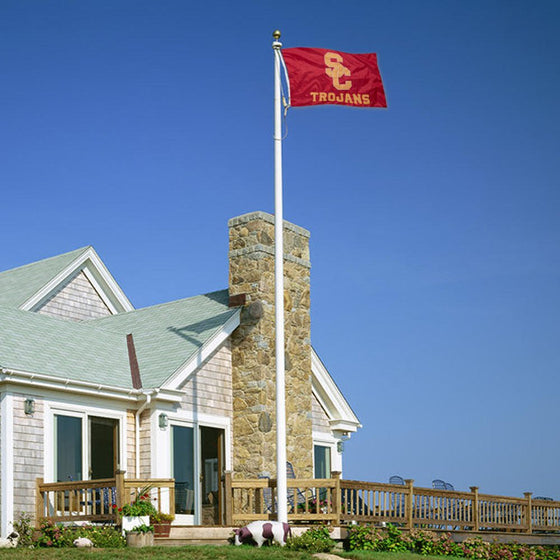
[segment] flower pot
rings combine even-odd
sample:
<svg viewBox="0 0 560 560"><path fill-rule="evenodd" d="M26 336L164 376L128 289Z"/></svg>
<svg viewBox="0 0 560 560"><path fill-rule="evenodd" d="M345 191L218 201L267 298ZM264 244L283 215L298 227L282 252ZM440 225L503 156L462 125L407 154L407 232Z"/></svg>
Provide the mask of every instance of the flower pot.
<svg viewBox="0 0 560 560"><path fill-rule="evenodd" d="M141 533L139 532L130 532L126 534L126 538L127 546L136 548L140 547L153 546L154 544L154 533L150 531L150 532Z"/></svg>
<svg viewBox="0 0 560 560"><path fill-rule="evenodd" d="M153 528L154 526L154 537L169 537L171 528L171 522L163 522L159 523L154 523Z"/></svg>
<svg viewBox="0 0 560 560"><path fill-rule="evenodd" d="M149 516L123 516L122 521L122 530L124 535L126 532L131 531L142 525L150 526L150 520Z"/></svg>

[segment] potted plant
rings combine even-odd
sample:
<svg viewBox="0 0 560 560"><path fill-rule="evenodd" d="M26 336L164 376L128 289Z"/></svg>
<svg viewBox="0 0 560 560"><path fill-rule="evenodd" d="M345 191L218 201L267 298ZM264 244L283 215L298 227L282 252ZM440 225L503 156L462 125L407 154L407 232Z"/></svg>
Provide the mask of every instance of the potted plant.
<svg viewBox="0 0 560 560"><path fill-rule="evenodd" d="M150 499L149 493L150 487L147 487L140 490L137 495L135 500L131 503L123 505L117 512L122 518L122 526L123 534L128 531L131 531L140 526L150 526L150 516L157 514L157 511ZM115 510L117 505L112 505Z"/></svg>
<svg viewBox="0 0 560 560"><path fill-rule="evenodd" d="M153 546L154 542L154 530L153 526L149 525L141 524L143 525L136 526L133 530L125 532L126 538L127 546L132 547L138 547Z"/></svg>
<svg viewBox="0 0 560 560"><path fill-rule="evenodd" d="M160 512L156 512L150 516L150 522L154 528L154 537L169 537L171 526L172 521L174 520L174 516L170 514Z"/></svg>

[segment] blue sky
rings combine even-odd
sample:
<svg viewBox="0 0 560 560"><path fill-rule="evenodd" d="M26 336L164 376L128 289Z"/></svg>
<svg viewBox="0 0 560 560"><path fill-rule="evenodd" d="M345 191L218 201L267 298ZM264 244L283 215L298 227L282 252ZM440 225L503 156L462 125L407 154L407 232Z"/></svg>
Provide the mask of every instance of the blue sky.
<svg viewBox="0 0 560 560"><path fill-rule="evenodd" d="M290 110L284 152L284 217L312 231L312 342L365 426L345 447L345 478L382 481L397 473L424 486L441 477L462 490L477 484L481 492L521 495L524 490L560 498L558 428L559 358L560 195L559 191L560 5L557 1L482 0L249 2L4 0L0 7L0 51L2 242L0 269L7 269L92 243L137 308L219 289L227 285L227 219L254 210L273 211L272 30L280 28L284 47L313 46L352 52L377 52L389 106L387 110L317 107Z"/></svg>

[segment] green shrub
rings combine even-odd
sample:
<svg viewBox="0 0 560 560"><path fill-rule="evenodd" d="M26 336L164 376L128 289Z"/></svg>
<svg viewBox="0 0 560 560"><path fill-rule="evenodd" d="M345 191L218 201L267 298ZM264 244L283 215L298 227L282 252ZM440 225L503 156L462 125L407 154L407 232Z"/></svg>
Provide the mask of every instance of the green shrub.
<svg viewBox="0 0 560 560"><path fill-rule="evenodd" d="M68 547L73 547L73 543L76 538L83 537L90 539L95 547L100 548L122 548L126 546L126 541L119 531L112 525L102 526L65 526L45 520L40 523L39 531L34 538L32 544L37 547L59 548Z"/></svg>
<svg viewBox="0 0 560 560"><path fill-rule="evenodd" d="M377 551L381 550L379 543L384 539L380 529L367 525L352 525L347 532L347 548L350 550L366 550Z"/></svg>
<svg viewBox="0 0 560 560"><path fill-rule="evenodd" d="M19 534L18 547L31 547L33 544L33 540L34 528L32 522L31 516L25 512L21 512L16 521L13 522L13 529Z"/></svg>
<svg viewBox="0 0 560 560"><path fill-rule="evenodd" d="M331 537L329 528L325 526L315 528L311 528L301 535L296 537L289 539L286 546L290 549L312 553L330 552L334 547L336 543Z"/></svg>
<svg viewBox="0 0 560 560"><path fill-rule="evenodd" d="M95 548L124 548L126 545L126 540L118 530L113 525L106 525L104 526L85 526L73 529L73 536L72 541L77 538L82 537L90 538Z"/></svg>
<svg viewBox="0 0 560 560"><path fill-rule="evenodd" d="M450 533L439 533L423 529L412 529L408 535L404 535L403 539L407 538L410 545L408 550L424 555L446 555L461 556L459 545L452 540Z"/></svg>
<svg viewBox="0 0 560 560"><path fill-rule="evenodd" d="M355 525L348 528L348 536L346 544L349 550L394 551L409 551L424 555L452 556L476 560L560 560L560 546L533 546L514 543L488 543L477 537L471 537L460 543L454 543L450 533L444 533L422 529L414 529L407 533L403 533L399 528L390 525L385 528L378 528L366 525Z"/></svg>

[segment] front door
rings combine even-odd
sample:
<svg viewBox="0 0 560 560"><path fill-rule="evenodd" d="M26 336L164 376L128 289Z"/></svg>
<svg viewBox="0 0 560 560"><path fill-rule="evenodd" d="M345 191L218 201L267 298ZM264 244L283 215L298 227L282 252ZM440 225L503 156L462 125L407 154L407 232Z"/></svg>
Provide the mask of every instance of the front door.
<svg viewBox="0 0 560 560"><path fill-rule="evenodd" d="M222 487L221 480L224 467L223 462L224 430L215 428L201 427L200 430L201 452L200 474L201 506L201 525L218 525L222 523Z"/></svg>

